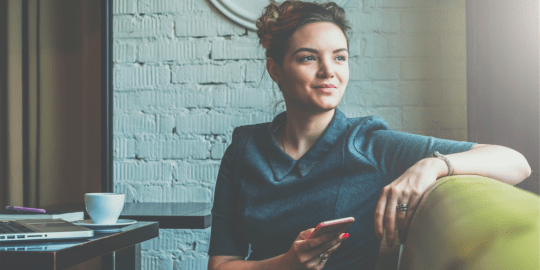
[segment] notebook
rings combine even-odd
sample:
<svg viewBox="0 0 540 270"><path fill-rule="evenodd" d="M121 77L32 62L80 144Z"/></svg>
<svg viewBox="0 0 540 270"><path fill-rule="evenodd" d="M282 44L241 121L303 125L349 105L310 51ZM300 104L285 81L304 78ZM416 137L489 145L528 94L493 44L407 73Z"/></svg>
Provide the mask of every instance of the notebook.
<svg viewBox="0 0 540 270"><path fill-rule="evenodd" d="M28 219L26 220L0 221L0 243L8 242L21 241L51 240L58 239L68 239L89 238L94 236L94 231L85 227L73 224L69 222L59 219Z"/></svg>

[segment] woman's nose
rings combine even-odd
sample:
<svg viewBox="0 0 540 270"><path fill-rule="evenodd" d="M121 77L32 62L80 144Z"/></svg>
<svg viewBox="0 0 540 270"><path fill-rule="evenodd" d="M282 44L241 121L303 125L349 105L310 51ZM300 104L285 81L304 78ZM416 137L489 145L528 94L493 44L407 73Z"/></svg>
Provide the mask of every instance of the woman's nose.
<svg viewBox="0 0 540 270"><path fill-rule="evenodd" d="M334 77L335 73L333 72L335 72L333 67L331 61L327 60L324 60L320 62L319 71L318 69L317 75L318 77L323 78Z"/></svg>

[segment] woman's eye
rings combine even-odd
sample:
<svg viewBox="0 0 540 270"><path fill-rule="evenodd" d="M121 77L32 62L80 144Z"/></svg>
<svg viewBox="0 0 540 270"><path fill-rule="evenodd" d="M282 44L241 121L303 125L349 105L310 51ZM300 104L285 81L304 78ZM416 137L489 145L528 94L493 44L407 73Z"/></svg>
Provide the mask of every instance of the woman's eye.
<svg viewBox="0 0 540 270"><path fill-rule="evenodd" d="M303 57L302 56L301 61L311 61L316 59L311 55Z"/></svg>
<svg viewBox="0 0 540 270"><path fill-rule="evenodd" d="M344 56L338 56L335 58L339 61L345 61L346 59L346 57Z"/></svg>

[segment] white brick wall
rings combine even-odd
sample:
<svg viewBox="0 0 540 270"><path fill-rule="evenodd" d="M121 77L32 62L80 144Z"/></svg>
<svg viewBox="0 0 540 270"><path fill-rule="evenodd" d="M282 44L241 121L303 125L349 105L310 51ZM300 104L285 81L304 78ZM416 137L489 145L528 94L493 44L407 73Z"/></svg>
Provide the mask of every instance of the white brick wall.
<svg viewBox="0 0 540 270"><path fill-rule="evenodd" d="M270 121L275 116L274 105L281 98L265 71L264 51L258 44L256 34L229 21L206 0L116 0L113 7L114 61L114 191L125 193L128 201L141 202L211 202L220 161L226 148L230 144L232 131L236 126ZM350 38L350 83L339 108L350 117L376 115L383 117L392 129L444 138L466 140L465 1L417 0L351 0L346 9L353 28ZM206 269L210 230L175 230L161 229L159 238L142 243L142 269Z"/></svg>

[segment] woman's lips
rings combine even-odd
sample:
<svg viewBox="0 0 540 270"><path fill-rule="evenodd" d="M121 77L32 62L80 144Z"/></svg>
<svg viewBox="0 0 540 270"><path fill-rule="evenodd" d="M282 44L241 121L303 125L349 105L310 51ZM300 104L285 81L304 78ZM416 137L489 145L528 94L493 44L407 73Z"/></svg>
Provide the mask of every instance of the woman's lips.
<svg viewBox="0 0 540 270"><path fill-rule="evenodd" d="M317 88L322 92L327 94L332 93L332 91L337 87L331 84L324 84L316 87Z"/></svg>

